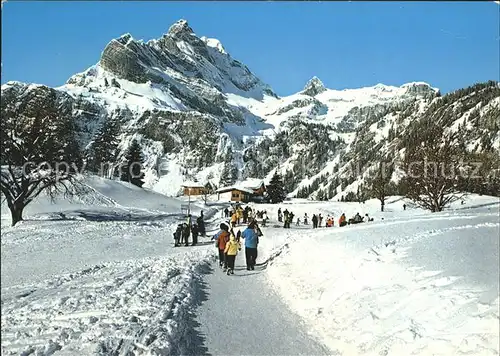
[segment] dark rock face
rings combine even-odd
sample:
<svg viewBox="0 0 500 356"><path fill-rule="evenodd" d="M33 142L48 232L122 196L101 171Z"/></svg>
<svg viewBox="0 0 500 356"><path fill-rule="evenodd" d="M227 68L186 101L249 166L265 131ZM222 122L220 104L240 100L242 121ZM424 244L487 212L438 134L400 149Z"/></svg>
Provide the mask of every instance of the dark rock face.
<svg viewBox="0 0 500 356"><path fill-rule="evenodd" d="M305 95L311 96L313 97L327 90L319 78L315 77L312 78L312 79L307 82L302 92L301 93Z"/></svg>
<svg viewBox="0 0 500 356"><path fill-rule="evenodd" d="M102 54L100 62L102 67L119 77L133 82L144 83L148 81L156 83L165 83L165 72L172 70L178 72L184 77L202 80L208 86L223 92L237 90L248 92L255 90L276 97L271 88L262 83L246 66L233 59L229 55L209 46L202 40L196 36L185 20L180 20L171 26L167 33L157 40L153 40L146 43L134 40L129 33L111 41L106 47Z"/></svg>
<svg viewBox="0 0 500 356"><path fill-rule="evenodd" d="M107 45L102 54L100 62L103 67L104 68L115 74L119 77L133 82L144 83L148 80L145 70L139 63L139 55L134 51L128 48L126 44L121 43L121 41L113 40Z"/></svg>
<svg viewBox="0 0 500 356"><path fill-rule="evenodd" d="M418 95L427 98L431 98L437 95L437 91L430 87L428 84L424 83L412 83L405 86L407 89L407 93L410 95Z"/></svg>
<svg viewBox="0 0 500 356"><path fill-rule="evenodd" d="M82 149L94 133L93 128L106 114L102 107L81 98L74 98L66 93L43 85L31 85L23 83L14 82L10 82L2 86L1 105L1 111L2 117L14 117L19 116L61 118L71 118L75 123L81 147Z"/></svg>

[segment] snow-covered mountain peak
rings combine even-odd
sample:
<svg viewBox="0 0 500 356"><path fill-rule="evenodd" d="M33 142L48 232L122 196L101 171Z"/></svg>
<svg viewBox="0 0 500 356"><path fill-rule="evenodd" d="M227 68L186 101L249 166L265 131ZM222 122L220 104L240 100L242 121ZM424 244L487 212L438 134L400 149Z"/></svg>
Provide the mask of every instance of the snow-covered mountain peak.
<svg viewBox="0 0 500 356"><path fill-rule="evenodd" d="M126 45L130 42L134 40L132 35L129 33L125 33L115 40L124 45Z"/></svg>
<svg viewBox="0 0 500 356"><path fill-rule="evenodd" d="M301 94L311 96L315 96L327 90L322 82L318 77L315 76L309 80L306 84Z"/></svg>
<svg viewBox="0 0 500 356"><path fill-rule="evenodd" d="M218 39L212 38L208 38L204 36L200 38L203 42L205 42L207 46L217 49L220 52L224 54L227 54L222 44Z"/></svg>
<svg viewBox="0 0 500 356"><path fill-rule="evenodd" d="M439 89L437 88L432 87L432 86L425 82L412 82L401 85L401 88L404 88L408 94L426 95L427 94L433 95L439 92Z"/></svg>
<svg viewBox="0 0 500 356"><path fill-rule="evenodd" d="M193 104L188 106L192 109L200 109L201 101L207 101L202 111L213 113L219 109L208 109L208 101L217 101L217 97L226 94L232 94L245 98L250 98L261 101L268 97L277 97L270 87L254 75L245 65L231 57L217 39L204 37L200 38L196 36L186 20L181 19L172 25L162 37L145 42L134 39L131 34L127 33L110 41L102 52L98 67L108 73L107 80L109 85L112 78L124 80L131 83L144 84L150 83L169 95L173 95L182 101L189 101ZM93 70L89 70L71 77L66 83L82 87L102 87L105 78L98 78Z"/></svg>
<svg viewBox="0 0 500 356"><path fill-rule="evenodd" d="M395 87L393 87L386 85L382 83L379 83L374 86L373 85L373 89L381 91L391 91L395 89Z"/></svg>
<svg viewBox="0 0 500 356"><path fill-rule="evenodd" d="M194 32L185 19L180 19L172 25L170 27L168 31L168 34L175 35L182 33L194 34Z"/></svg>

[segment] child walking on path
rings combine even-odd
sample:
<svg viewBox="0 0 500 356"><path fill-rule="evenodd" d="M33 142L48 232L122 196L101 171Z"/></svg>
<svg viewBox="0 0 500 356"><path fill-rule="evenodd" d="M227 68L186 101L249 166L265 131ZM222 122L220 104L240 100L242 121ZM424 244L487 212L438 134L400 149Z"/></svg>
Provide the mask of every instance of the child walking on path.
<svg viewBox="0 0 500 356"><path fill-rule="evenodd" d="M227 275L234 274L235 260L239 250L241 250L241 245L235 238L234 234L232 234L231 233L229 242L227 243L224 251L226 255L227 268Z"/></svg>

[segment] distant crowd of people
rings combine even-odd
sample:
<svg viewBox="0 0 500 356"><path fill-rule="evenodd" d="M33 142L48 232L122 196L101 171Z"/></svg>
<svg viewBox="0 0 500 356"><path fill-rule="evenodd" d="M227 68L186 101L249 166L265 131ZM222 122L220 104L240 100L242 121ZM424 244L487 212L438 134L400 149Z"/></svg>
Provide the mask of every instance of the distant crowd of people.
<svg viewBox="0 0 500 356"><path fill-rule="evenodd" d="M324 217L320 214L313 214L311 218L312 226L313 228L326 227L334 227L334 216L328 215L323 225ZM347 221L346 217L344 212L340 217L338 221L338 226L342 227L349 224L355 224L374 220L371 218L367 214L363 217L358 213ZM294 213L285 209L283 212L280 207L278 210L278 222L282 222L284 228L289 228L293 222L295 217ZM295 222L295 225L298 226L302 224L307 226L309 223L309 218L307 213L305 213L302 221L298 216Z"/></svg>
<svg viewBox="0 0 500 356"><path fill-rule="evenodd" d="M228 207L223 210L224 218L229 218L231 222L231 226L233 227L242 223L247 224L254 220L260 219L262 223L262 226L266 226L268 219L267 212L258 210L254 211L248 204L244 209L240 204L236 204L231 207L230 211Z"/></svg>
<svg viewBox="0 0 500 356"><path fill-rule="evenodd" d="M206 232L203 211L201 211L200 216L197 217L195 223L192 223L192 215L188 214L186 222L178 225L176 230L173 235L174 235L174 246L177 247L182 245L189 246L189 238L192 237L192 242L191 246L195 246L198 242L198 235L206 236Z"/></svg>

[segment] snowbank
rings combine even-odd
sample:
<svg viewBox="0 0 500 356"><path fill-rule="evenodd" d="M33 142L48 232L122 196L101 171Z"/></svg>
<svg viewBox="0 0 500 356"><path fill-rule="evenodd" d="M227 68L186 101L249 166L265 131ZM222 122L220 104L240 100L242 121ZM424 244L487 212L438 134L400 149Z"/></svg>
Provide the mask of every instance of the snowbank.
<svg viewBox="0 0 500 356"><path fill-rule="evenodd" d="M199 303L200 279L213 257L211 251L205 249L182 257L160 257L101 264L73 273L54 277L41 283L2 289L2 354L38 353L48 355L53 351L60 350L66 354L100 354L104 355L136 353L163 354L182 354L189 345L182 345L190 328L190 310Z"/></svg>
<svg viewBox="0 0 500 356"><path fill-rule="evenodd" d="M332 351L347 355L440 355L465 354L497 355L499 351L499 229L498 198L475 196L468 201L466 210L458 202L458 209L436 214L427 213L415 210L386 213L392 217L384 221L380 220L365 224L316 230L300 228L272 232L276 257L268 271L269 283L276 288L294 311L304 318L313 333L319 336ZM313 204L292 204L288 210L301 212L302 207Z"/></svg>

